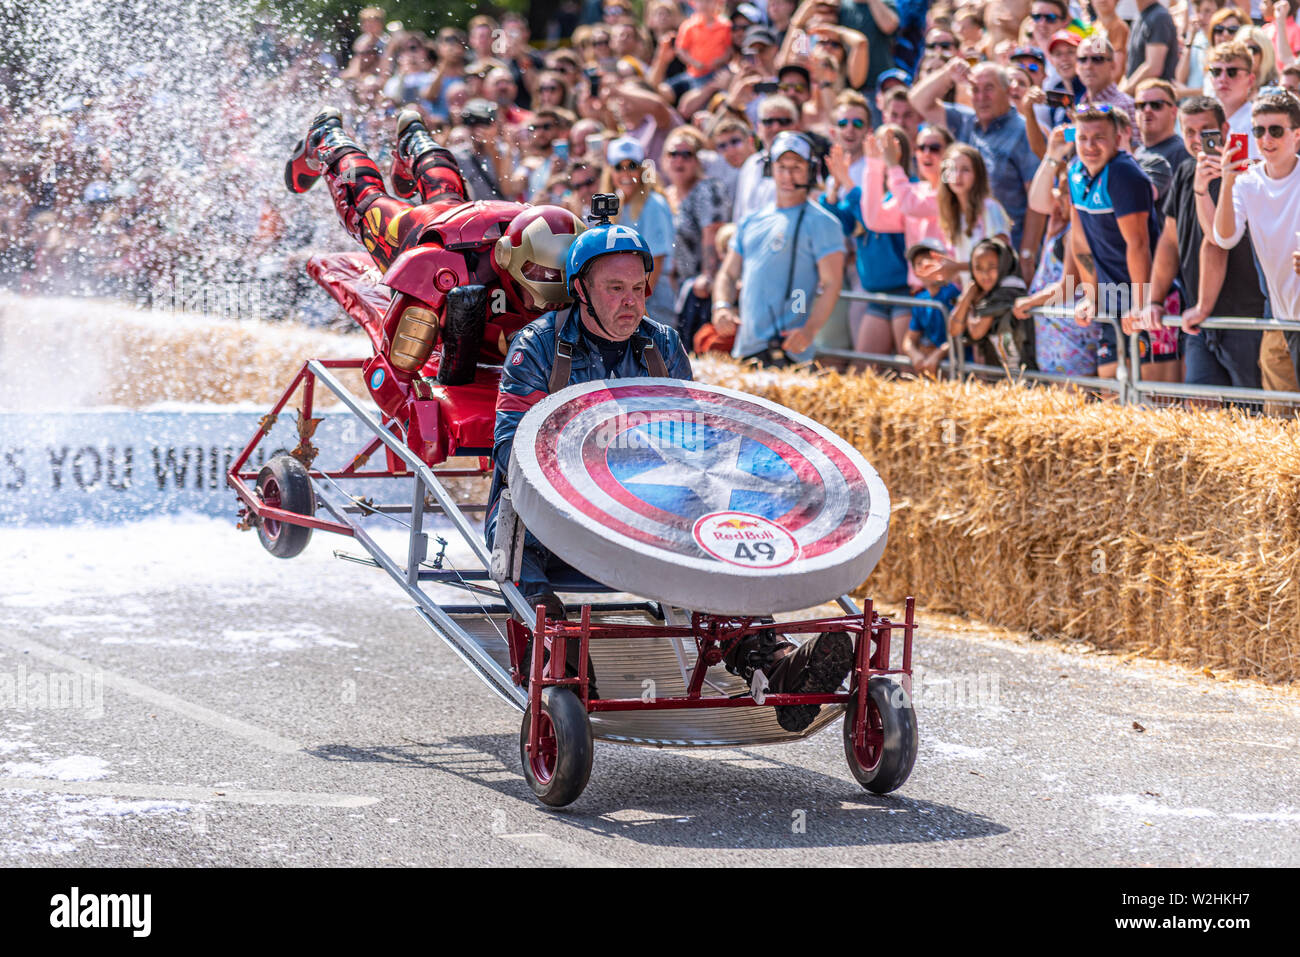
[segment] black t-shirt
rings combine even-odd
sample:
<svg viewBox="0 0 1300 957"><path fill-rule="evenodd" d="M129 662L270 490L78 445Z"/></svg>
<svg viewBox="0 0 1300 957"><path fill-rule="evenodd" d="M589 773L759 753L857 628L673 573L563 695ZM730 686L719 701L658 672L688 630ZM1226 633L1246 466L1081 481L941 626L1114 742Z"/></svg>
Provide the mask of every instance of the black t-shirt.
<svg viewBox="0 0 1300 957"><path fill-rule="evenodd" d="M1139 18L1133 22L1127 53L1125 76L1130 75L1146 60L1146 48L1148 44L1165 45L1167 49L1164 67L1158 78L1173 82L1175 75L1175 69L1179 58L1181 47L1177 28L1169 11L1158 0L1140 13Z"/></svg>
<svg viewBox="0 0 1300 957"><path fill-rule="evenodd" d="M595 335L583 325L582 334L588 341L600 353L604 366L607 371L615 368L625 355L629 340L614 341Z"/></svg>
<svg viewBox="0 0 1300 957"><path fill-rule="evenodd" d="M1186 290L1184 309L1197 304L1199 276L1199 258L1203 235L1196 217L1194 187L1195 159L1188 159L1176 169L1163 209L1164 215L1174 218L1177 230L1181 276ZM1217 301L1210 313L1255 318L1264 317L1265 304L1247 230L1243 240L1229 250L1225 278ZM1211 198L1218 202L1221 180L1213 180L1208 187Z"/></svg>
<svg viewBox="0 0 1300 957"><path fill-rule="evenodd" d="M1169 164L1172 172L1176 172L1184 161L1191 157L1181 137L1175 134L1158 143L1145 148L1150 151L1164 157Z"/></svg>

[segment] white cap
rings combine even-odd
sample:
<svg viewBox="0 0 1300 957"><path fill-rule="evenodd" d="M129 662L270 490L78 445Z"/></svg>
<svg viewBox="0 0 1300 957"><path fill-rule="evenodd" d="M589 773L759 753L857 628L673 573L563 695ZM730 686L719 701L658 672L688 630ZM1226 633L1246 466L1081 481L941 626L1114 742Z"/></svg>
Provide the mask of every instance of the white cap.
<svg viewBox="0 0 1300 957"><path fill-rule="evenodd" d="M789 131L782 131L774 138L770 151L771 160L774 161L786 152L794 152L802 158L808 161L812 161L812 147L807 139L797 133Z"/></svg>
<svg viewBox="0 0 1300 957"><path fill-rule="evenodd" d="M616 166L623 161L630 160L641 164L645 158L644 148L638 139L628 136L624 136L615 139L608 144L606 158L609 166Z"/></svg>

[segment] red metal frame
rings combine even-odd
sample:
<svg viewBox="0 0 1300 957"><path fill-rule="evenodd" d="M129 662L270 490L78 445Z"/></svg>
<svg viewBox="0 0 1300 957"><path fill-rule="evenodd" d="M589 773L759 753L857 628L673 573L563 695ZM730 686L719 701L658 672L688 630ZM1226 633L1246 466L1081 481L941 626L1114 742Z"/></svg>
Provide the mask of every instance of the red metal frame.
<svg viewBox="0 0 1300 957"><path fill-rule="evenodd" d="M242 471L255 450L269 433L280 414L301 385L303 394L299 416L305 422L313 417L316 379L309 362L305 362L267 415L262 418L258 431L231 465L227 473L227 483L232 487L243 504L240 514L241 527L268 520L351 536L354 531L346 524L304 515L267 505L256 491L257 471ZM383 442L376 436L365 444L344 469L331 471L307 468L313 479L375 479L408 477L413 473L384 445L386 468L362 470ZM491 469L490 460L480 456L478 469L443 469L434 471L440 477L472 477L488 474ZM321 366L331 369L361 369L370 359L317 359ZM397 422L391 420L385 425L399 441L406 441Z"/></svg>
<svg viewBox="0 0 1300 957"><path fill-rule="evenodd" d="M776 623L753 618L694 613L690 625L592 625L589 605L583 605L579 622L548 620L544 606L536 606L536 627L531 630L511 620L508 636L515 682L523 685L523 651L529 638L541 635L541 641L533 641L531 659L527 664L530 714L529 755L534 755L542 744L541 697L543 687L571 687L589 712L636 711L760 706L752 696L730 697L701 695L705 671L722 660L728 650L744 636L774 627L785 635L845 631L854 637L855 660L848 692L821 694L767 694L761 706L827 704L857 702L853 732L855 746L861 754L869 752L868 728L870 708L867 693L868 679L882 675L897 675L910 696L912 643L916 626L914 597L906 597L904 622L894 622L875 613L873 601L866 600L862 614ZM589 696L588 667L590 642L650 637L695 639L698 654L686 696L625 699L594 699ZM568 640L580 641L579 676L564 677L565 647ZM897 628L903 635L902 667L890 668L891 635ZM543 667L544 650L550 650L549 666Z"/></svg>

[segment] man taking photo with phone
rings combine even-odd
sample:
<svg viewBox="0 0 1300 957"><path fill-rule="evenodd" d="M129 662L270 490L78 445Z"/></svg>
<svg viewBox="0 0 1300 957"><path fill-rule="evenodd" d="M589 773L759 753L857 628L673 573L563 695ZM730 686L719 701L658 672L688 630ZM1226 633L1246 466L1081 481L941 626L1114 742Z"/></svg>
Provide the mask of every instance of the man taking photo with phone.
<svg viewBox="0 0 1300 957"><path fill-rule="evenodd" d="M1225 250L1237 246L1249 226L1253 249L1265 280L1274 317L1291 320L1300 318L1300 277L1295 272L1292 255L1300 229L1300 163L1296 157L1300 146L1300 99L1284 91L1264 93L1253 102L1251 135L1264 162L1252 165L1227 161L1224 154L1201 154L1197 161L1208 176L1222 175L1222 183L1218 200L1214 207L1212 241ZM1285 337L1294 368L1300 378L1300 333L1286 332ZM1204 211L1212 202L1208 193L1197 195L1198 206Z"/></svg>

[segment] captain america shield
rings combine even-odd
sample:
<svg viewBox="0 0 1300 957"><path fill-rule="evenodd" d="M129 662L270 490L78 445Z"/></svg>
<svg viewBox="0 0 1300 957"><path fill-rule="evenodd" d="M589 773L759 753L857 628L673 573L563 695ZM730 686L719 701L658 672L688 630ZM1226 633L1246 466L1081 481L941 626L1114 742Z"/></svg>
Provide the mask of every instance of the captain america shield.
<svg viewBox="0 0 1300 957"><path fill-rule="evenodd" d="M542 400L525 415L516 433L509 475L514 506L527 528L558 557L604 585L684 608L726 614L764 614L804 608L849 592L864 582L885 549L890 505L884 483L855 449L821 425L772 402L724 388L672 379L603 380L572 386Z"/></svg>

